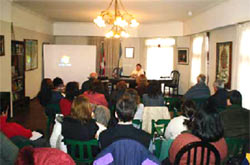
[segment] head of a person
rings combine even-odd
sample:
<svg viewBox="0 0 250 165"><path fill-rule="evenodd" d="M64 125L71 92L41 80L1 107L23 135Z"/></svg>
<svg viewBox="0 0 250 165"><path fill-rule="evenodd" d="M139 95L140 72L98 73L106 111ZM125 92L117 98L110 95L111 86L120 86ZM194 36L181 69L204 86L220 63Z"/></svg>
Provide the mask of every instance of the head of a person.
<svg viewBox="0 0 250 165"><path fill-rule="evenodd" d="M59 89L64 87L64 84L62 79L58 77L57 77L53 79L53 84L55 89Z"/></svg>
<svg viewBox="0 0 250 165"><path fill-rule="evenodd" d="M240 92L236 90L233 90L229 92L228 93L227 99L228 105L237 105L242 106L242 96Z"/></svg>
<svg viewBox="0 0 250 165"><path fill-rule="evenodd" d="M215 92L220 89L223 89L224 87L224 82L225 81L219 79L215 80L215 82L213 84L214 90Z"/></svg>
<svg viewBox="0 0 250 165"><path fill-rule="evenodd" d="M213 142L217 141L221 138L223 137L223 133L224 133L222 122L220 116L215 107L210 105L211 104L206 104L205 106L195 113L192 121L190 125L189 126L190 131L191 129L192 134L196 136L205 141L209 142Z"/></svg>
<svg viewBox="0 0 250 165"><path fill-rule="evenodd" d="M196 112L196 108L195 103L191 100L185 100L181 105L181 110L182 114L190 119L192 119L195 112Z"/></svg>
<svg viewBox="0 0 250 165"><path fill-rule="evenodd" d="M150 82L147 88L147 92L149 96L150 97L154 97L162 94L161 89L161 85L158 81L154 80Z"/></svg>
<svg viewBox="0 0 250 165"><path fill-rule="evenodd" d="M137 106L136 100L132 97L127 96L129 95L125 95L117 102L116 107L116 113L119 120L119 121L126 122L132 121L136 112Z"/></svg>
<svg viewBox="0 0 250 165"><path fill-rule="evenodd" d="M74 119L81 121L82 123L86 123L91 120L91 115L92 111L90 102L89 102L88 98L87 98L83 96L79 96L75 98L72 103L71 108L71 112L70 116Z"/></svg>
<svg viewBox="0 0 250 165"><path fill-rule="evenodd" d="M126 89L123 95L125 97L129 97L133 99L134 101L135 99L136 104L140 104L140 97L138 93L135 89L129 88L127 89Z"/></svg>
<svg viewBox="0 0 250 165"><path fill-rule="evenodd" d="M46 106L50 100L52 91L53 87L54 88L52 80L48 78L46 78L42 80L40 90L38 94L38 96L40 103L44 106Z"/></svg>
<svg viewBox="0 0 250 165"><path fill-rule="evenodd" d="M119 91L123 91L127 89L127 83L124 81L119 81L116 85L116 89Z"/></svg>
<svg viewBox="0 0 250 165"><path fill-rule="evenodd" d="M96 72L92 72L91 74L90 72L89 79L93 80L98 78L98 74Z"/></svg>
<svg viewBox="0 0 250 165"><path fill-rule="evenodd" d="M205 83L206 79L206 76L203 74L199 74L199 76L197 78L197 83Z"/></svg>
<svg viewBox="0 0 250 165"><path fill-rule="evenodd" d="M65 90L66 94L66 98L71 101L73 101L74 98L79 95L79 86L78 82L69 82L68 84L67 82L66 88L66 92Z"/></svg>
<svg viewBox="0 0 250 165"><path fill-rule="evenodd" d="M41 86L40 91L51 89L53 89L54 86L52 80L49 78L44 78L41 83Z"/></svg>
<svg viewBox="0 0 250 165"><path fill-rule="evenodd" d="M148 86L148 82L146 76L145 75L141 75L136 78L136 82L137 86L142 86L144 87Z"/></svg>
<svg viewBox="0 0 250 165"><path fill-rule="evenodd" d="M102 105L94 105L92 104L94 115L97 122L105 126L106 128L108 125L108 123L110 119L110 110L106 107Z"/></svg>
<svg viewBox="0 0 250 165"><path fill-rule="evenodd" d="M104 93L104 86L102 82L100 80L96 79L92 81L90 85L90 89L89 90L93 93L97 93L95 92L100 93Z"/></svg>
<svg viewBox="0 0 250 165"><path fill-rule="evenodd" d="M140 71L142 67L141 64L138 63L136 66L136 70L139 71Z"/></svg>

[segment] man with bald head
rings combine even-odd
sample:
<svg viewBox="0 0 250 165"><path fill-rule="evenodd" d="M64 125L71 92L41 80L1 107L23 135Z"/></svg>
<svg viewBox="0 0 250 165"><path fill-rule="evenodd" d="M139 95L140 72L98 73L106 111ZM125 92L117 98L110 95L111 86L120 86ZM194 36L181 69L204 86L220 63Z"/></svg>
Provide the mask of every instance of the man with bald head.
<svg viewBox="0 0 250 165"><path fill-rule="evenodd" d="M91 74L90 72L89 79L87 81L83 82L82 86L81 87L81 93L83 93L88 90L89 90L91 82L96 79L98 78L98 74L96 72L92 72Z"/></svg>
<svg viewBox="0 0 250 165"><path fill-rule="evenodd" d="M208 98L210 95L210 91L208 87L205 82L206 80L206 76L204 74L200 74L197 78L197 84L196 84L193 86L185 93L184 98L186 99L203 98Z"/></svg>

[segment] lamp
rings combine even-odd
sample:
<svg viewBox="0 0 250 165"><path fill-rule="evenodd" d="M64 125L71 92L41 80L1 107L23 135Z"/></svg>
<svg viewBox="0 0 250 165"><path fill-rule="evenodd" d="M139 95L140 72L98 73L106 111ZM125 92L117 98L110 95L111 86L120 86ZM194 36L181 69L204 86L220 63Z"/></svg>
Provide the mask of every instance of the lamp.
<svg viewBox="0 0 250 165"><path fill-rule="evenodd" d="M121 1L122 0L111 0L111 1L107 9L101 12L101 14L94 19L94 23L98 25L97 26L101 27L105 27L108 23L108 25L112 25L112 27L111 29L106 35L107 38L112 38L112 37L116 38L125 37L129 37L129 34L123 29L129 25L131 27L137 27L139 24L136 20L133 15L129 14L125 9ZM110 9L112 5L114 1L114 14ZM120 8L120 6L123 11L122 13L120 9Z"/></svg>

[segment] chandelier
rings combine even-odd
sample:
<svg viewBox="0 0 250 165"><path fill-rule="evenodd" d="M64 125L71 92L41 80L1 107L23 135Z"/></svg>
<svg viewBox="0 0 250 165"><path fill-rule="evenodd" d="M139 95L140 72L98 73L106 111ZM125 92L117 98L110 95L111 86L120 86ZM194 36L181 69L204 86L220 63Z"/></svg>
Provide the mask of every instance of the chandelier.
<svg viewBox="0 0 250 165"><path fill-rule="evenodd" d="M124 7L121 1L122 0L111 0L111 1L107 9L101 12L101 14L94 19L94 23L98 26L101 27L105 27L107 24L112 26L111 30L105 35L108 38L112 38L112 37L116 38L125 37L129 37L129 35L125 30L124 28L128 26L133 27L137 27L139 24L136 20L133 15L129 14ZM110 9L113 3L114 1L114 11L111 11Z"/></svg>

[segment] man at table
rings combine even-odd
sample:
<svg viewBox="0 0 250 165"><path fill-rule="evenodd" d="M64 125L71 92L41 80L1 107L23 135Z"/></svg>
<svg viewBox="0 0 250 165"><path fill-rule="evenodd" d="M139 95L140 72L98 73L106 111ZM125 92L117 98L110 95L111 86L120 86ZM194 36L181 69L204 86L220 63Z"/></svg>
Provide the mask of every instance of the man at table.
<svg viewBox="0 0 250 165"><path fill-rule="evenodd" d="M144 70L142 68L141 64L138 63L136 66L136 69L131 73L131 77L134 78L141 76L139 75L144 75Z"/></svg>

